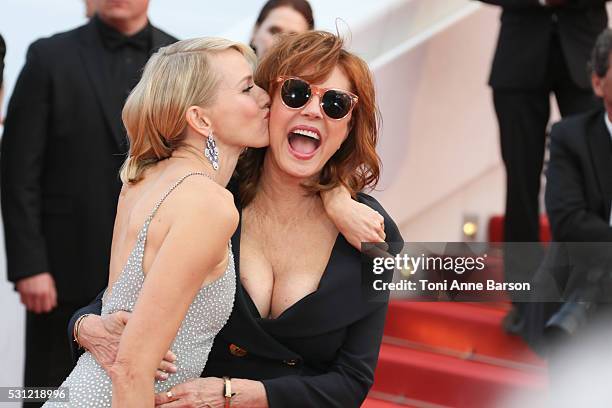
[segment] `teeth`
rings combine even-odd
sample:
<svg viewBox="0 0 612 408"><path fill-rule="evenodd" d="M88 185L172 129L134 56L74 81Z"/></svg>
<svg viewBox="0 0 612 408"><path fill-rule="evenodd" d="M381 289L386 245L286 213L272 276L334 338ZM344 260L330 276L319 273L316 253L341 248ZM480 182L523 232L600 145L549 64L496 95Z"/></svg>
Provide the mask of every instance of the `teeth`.
<svg viewBox="0 0 612 408"><path fill-rule="evenodd" d="M315 132L303 129L297 129L293 131L293 133L298 134L315 139L316 140L320 140L320 139L319 135Z"/></svg>

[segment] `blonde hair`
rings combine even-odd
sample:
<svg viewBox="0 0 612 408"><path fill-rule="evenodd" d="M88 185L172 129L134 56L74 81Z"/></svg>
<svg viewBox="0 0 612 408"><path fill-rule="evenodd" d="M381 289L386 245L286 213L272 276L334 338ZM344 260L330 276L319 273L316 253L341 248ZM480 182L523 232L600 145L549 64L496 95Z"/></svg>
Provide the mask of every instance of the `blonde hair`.
<svg viewBox="0 0 612 408"><path fill-rule="evenodd" d="M254 69L256 65L256 56L250 48L243 44L225 39L212 37L205 37L180 41L160 49L147 62L141 79L128 97L122 112L122 118L127 132L130 145L128 155L120 171L120 177L123 183L134 183L140 180L145 169L160 160L167 158L179 147L184 146L184 134L187 124L185 116L188 108L195 105L205 107L214 102L218 81L217 72L212 68L209 56L232 48L241 53Z"/></svg>

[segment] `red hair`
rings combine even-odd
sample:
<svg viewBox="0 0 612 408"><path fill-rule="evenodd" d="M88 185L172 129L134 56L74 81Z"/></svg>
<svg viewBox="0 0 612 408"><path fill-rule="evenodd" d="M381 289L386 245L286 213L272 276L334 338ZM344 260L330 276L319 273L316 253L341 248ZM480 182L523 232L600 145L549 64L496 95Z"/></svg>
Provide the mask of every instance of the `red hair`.
<svg viewBox="0 0 612 408"><path fill-rule="evenodd" d="M341 184L347 187L353 196L366 187L373 187L377 184L380 174L380 159L376 151L380 115L376 103L372 75L366 63L360 58L344 49L343 40L336 35L322 31L311 31L304 33L284 36L262 60L255 73L255 82L273 96L278 86L276 79L281 75L294 76L298 75L311 83L323 82L338 65L351 83L351 91L360 97L352 112L349 134L336 153L330 158L321 171L318 180L307 181L303 185L312 193L329 190ZM266 148L249 149L241 156L236 171L240 181L240 192L242 204L246 205L254 198L261 174ZM316 66L316 71L307 69Z"/></svg>

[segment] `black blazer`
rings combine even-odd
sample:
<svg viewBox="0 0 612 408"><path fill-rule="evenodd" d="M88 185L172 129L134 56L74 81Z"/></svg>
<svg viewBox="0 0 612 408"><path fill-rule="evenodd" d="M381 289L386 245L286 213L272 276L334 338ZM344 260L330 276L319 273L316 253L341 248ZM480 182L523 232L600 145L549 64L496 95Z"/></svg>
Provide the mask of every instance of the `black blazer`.
<svg viewBox="0 0 612 408"><path fill-rule="evenodd" d="M102 44L93 21L84 26L34 42L29 48L25 65L19 77L9 104L2 143L1 160L2 213L4 221L8 276L11 282L47 271L54 276L60 302L87 302L106 286L112 233L120 184L118 172L127 152L127 141L121 120L121 108L109 92L113 85L102 68ZM152 34L153 49L175 42L175 38L153 27Z"/></svg>
<svg viewBox="0 0 612 408"><path fill-rule="evenodd" d="M598 110L565 119L554 125L551 130L550 151L545 198L547 211L554 240L564 242L612 242L612 228L609 223L612 197L612 141L604 121L604 111Z"/></svg>
<svg viewBox="0 0 612 408"><path fill-rule="evenodd" d="M590 80L587 71L587 66L596 38L608 24L608 20L605 4L606 0L569 0L567 6L559 7L542 7L537 0L480 0L486 3L501 6L503 10L501 17L501 26L489 80L489 85L495 89L540 89L547 81L546 72L550 38L556 23L563 53L572 79L577 86L584 89L590 89Z"/></svg>
<svg viewBox="0 0 612 408"><path fill-rule="evenodd" d="M262 381L265 386L270 407L320 407L336 407L341 408L360 407L372 384L384 327L389 293L384 294L382 301L365 302L362 297L361 276L361 254L348 243L342 235L338 236L328 264L317 291L296 303L275 320L261 319L253 303L241 285L239 271L240 249L240 224L232 239L236 267L237 285L234 308L228 322L215 339L203 376L228 376ZM375 199L360 193L357 198L384 216L387 242L401 243L403 240L395 223ZM70 338L75 320L84 313L101 313L101 294L92 304L78 311L71 320L68 330ZM72 341L73 357L79 357Z"/></svg>
<svg viewBox="0 0 612 408"><path fill-rule="evenodd" d="M584 291L601 282L600 278L594 279L592 273L605 265L610 265L612 255L606 242L612 242L612 228L609 223L612 195L612 140L604 121L604 111L598 110L564 119L553 126L551 132L550 151L545 198L547 211L555 243L548 248L546 257L536 277L536 282L539 286L538 297L547 301L568 300L576 290ZM548 318L558 305L549 305Z"/></svg>

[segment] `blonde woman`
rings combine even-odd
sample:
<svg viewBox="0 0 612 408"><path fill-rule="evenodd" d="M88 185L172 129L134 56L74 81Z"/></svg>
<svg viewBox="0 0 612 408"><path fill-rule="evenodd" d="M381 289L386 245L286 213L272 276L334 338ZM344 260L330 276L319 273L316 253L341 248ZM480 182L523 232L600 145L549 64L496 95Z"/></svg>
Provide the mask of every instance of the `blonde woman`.
<svg viewBox="0 0 612 408"><path fill-rule="evenodd" d="M147 63L141 80L129 97L122 113L130 141L130 152L121 172L123 187L119 199L112 243L108 288L103 298L102 315L122 310L133 312L120 341L115 361L107 371L88 352L82 355L73 371L63 384L70 392L69 406L108 407L150 407L154 405L154 392L164 391L190 378L198 377L204 368L215 336L225 324L232 310L236 281L233 258L229 242L239 220L232 196L225 187L234 170L239 155L245 147L260 147L268 145L269 96L252 82L255 56L249 48L241 44L218 38L203 38L182 41L160 49ZM157 366L170 347L176 356L176 369L165 382L154 382ZM49 402L46 406L65 405Z"/></svg>

